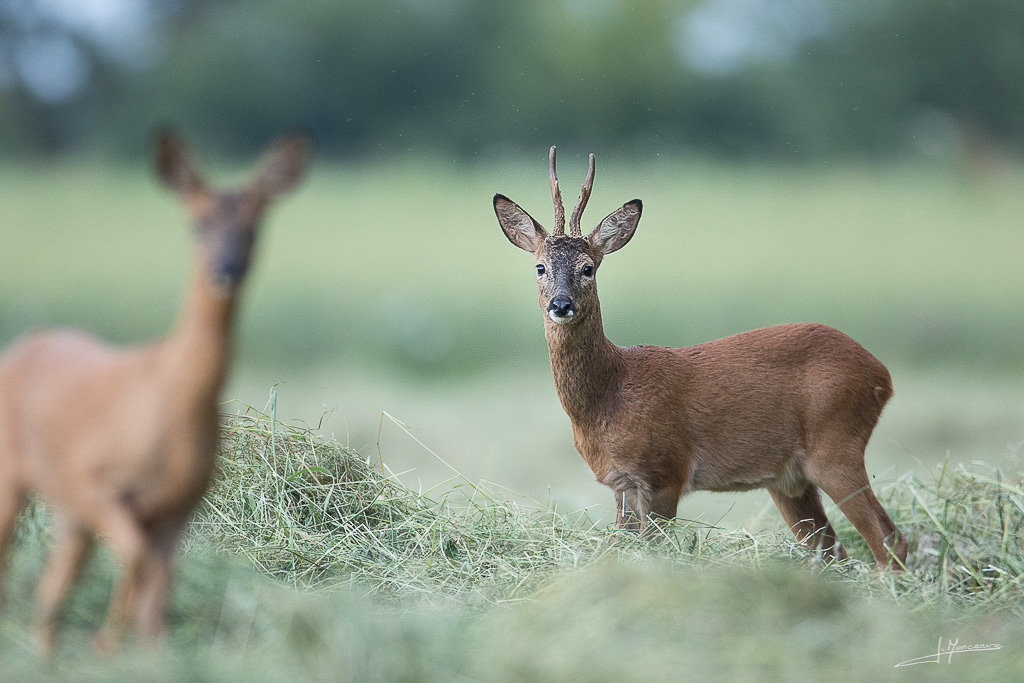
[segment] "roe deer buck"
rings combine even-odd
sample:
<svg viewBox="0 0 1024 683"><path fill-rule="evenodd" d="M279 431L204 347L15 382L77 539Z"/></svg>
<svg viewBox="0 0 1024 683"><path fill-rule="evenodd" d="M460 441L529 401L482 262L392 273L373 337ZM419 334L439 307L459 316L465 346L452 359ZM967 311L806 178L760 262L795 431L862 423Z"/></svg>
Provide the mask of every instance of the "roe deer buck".
<svg viewBox="0 0 1024 683"><path fill-rule="evenodd" d="M506 238L535 257L540 301L556 391L573 427L574 444L600 481L615 491L618 529L641 530L651 516L673 518L681 495L692 490L733 491L766 488L795 535L833 561L847 556L825 514L818 487L833 499L867 541L879 566L901 569L906 561L907 543L873 493L864 465L864 449L892 389L888 369L855 341L832 327L818 324L786 324L757 329L689 347L615 346L604 335L595 277L604 256L624 247L636 231L643 206L637 198L608 215L588 236L581 236L580 220L591 193L596 159L590 154L588 173L565 236L565 215L555 170L555 147L550 148L550 180L556 223L551 235L520 206L498 193L492 204Z"/></svg>
<svg viewBox="0 0 1024 683"><path fill-rule="evenodd" d="M190 283L175 330L162 343L117 349L75 329L33 332L0 357L0 563L6 551L18 514L31 492L51 504L57 524L53 552L39 580L34 631L44 656L52 650L57 613L97 535L106 539L123 571L115 588L105 624L95 640L99 650L114 648L124 627L133 628L144 640L160 641L165 630L165 603L170 587L173 556L188 518L208 486L214 468L218 439L218 395L229 367L232 323L239 287L249 264L259 221L272 198L291 189L300 178L308 158L308 143L298 135L282 138L267 151L251 183L236 191L215 191L201 180L182 145L168 133L157 141L157 171L164 182L181 195L195 224L195 246Z"/></svg>

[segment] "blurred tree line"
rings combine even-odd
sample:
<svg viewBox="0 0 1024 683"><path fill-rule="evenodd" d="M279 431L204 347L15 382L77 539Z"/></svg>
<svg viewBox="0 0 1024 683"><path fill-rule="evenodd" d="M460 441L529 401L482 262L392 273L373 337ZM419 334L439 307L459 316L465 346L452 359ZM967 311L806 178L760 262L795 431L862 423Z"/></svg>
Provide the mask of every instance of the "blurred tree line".
<svg viewBox="0 0 1024 683"><path fill-rule="evenodd" d="M410 150L470 156L493 150L543 147L552 144L794 159L948 153L953 148L980 146L1016 154L1024 149L1024 3L1019 0L864 0L854 3L810 0L519 0L510 3L467 0L376 0L372 2L248 0L0 0L0 154L21 156L100 149L123 155L140 154L155 125L170 121L221 152L249 151L282 129L298 126L313 132L323 153L341 156Z"/></svg>

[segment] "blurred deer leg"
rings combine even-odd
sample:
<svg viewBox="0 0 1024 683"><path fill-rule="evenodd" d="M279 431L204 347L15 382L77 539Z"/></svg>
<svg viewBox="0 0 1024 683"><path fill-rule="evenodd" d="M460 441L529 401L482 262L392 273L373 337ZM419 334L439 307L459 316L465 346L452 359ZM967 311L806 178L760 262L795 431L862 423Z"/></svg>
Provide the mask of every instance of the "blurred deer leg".
<svg viewBox="0 0 1024 683"><path fill-rule="evenodd" d="M37 586L37 609L33 626L39 648L44 658L52 652L57 615L70 588L73 584L87 556L93 540L91 534L76 521L58 512L56 537L51 554Z"/></svg>
<svg viewBox="0 0 1024 683"><path fill-rule="evenodd" d="M17 523L19 513L24 506L25 501L23 495L12 488L0 492L0 609L2 609L5 599L3 575L6 564L6 558L12 536Z"/></svg>
<svg viewBox="0 0 1024 683"><path fill-rule="evenodd" d="M126 509L118 507L110 510L100 521L99 525L121 566L121 574L116 583L109 607L106 622L96 637L95 644L98 650L109 653L114 650L125 627L136 611L140 587L146 568L146 539L137 522Z"/></svg>
<svg viewBox="0 0 1024 683"><path fill-rule="evenodd" d="M158 528L149 536L145 559L145 568L135 618L141 638L156 645L164 639L166 631L166 606L172 581L174 556L180 535L180 525L175 522Z"/></svg>

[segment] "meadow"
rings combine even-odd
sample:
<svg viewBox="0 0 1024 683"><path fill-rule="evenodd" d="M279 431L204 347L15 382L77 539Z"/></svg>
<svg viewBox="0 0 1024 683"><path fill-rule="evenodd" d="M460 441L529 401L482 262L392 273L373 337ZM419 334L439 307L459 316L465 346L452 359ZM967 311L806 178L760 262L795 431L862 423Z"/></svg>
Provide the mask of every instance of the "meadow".
<svg viewBox="0 0 1024 683"><path fill-rule="evenodd" d="M675 678L686 670L741 679L769 671L778 679L860 670L891 676L894 663L933 652L938 636L1002 643L1004 649L952 659L941 675L1009 671L1020 662L1019 446L1024 440L1024 351L1022 331L1024 174L1012 167L992 176L949 165L741 166L696 160L600 158L588 224L635 196L645 201L637 238L603 264L599 277L606 332L616 343L688 344L779 321L816 320L844 329L889 366L897 389L868 449L868 469L898 521L917 541L907 577L882 576L861 565L820 571L789 541L765 493L694 495L681 502L678 521L659 545L623 540L606 531L613 503L576 454L551 382L530 257L506 243L490 209L493 192L508 194L544 223L551 216L544 152L527 158L459 163L440 158L316 165L308 181L269 215L244 299L225 413L266 413L289 424L307 425L345 465L374 463L356 478L392 492L391 523L411 527L377 550L371 533L324 532L323 547L292 552L314 522L271 515L287 538L260 536L258 497L231 526L207 506L184 555L170 653L96 665L80 647L101 613L111 567L101 554L69 611L70 637L58 674L77 666L99 680L129 670L229 679L246 673L269 680L293 674L316 679L570 678L581 669L607 679L650 671L653 678ZM79 161L8 167L0 175L0 344L37 325L69 323L123 343L158 337L172 325L189 254L189 228L176 198L157 187L148 168ZM22 527L10 574L20 597L2 616L4 669L24 659L27 595L46 534L45 515L33 511ZM216 499L224 513L273 468L259 460ZM559 168L567 189L585 169L584 155L563 151ZM860 561L869 555L833 505L829 512ZM472 550L444 550L443 535L472 539ZM936 675L931 665L896 670L902 676ZM333 485L353 478L324 465ZM279 451L302 461L306 445ZM271 429L241 421L235 432ZM334 561L363 551L366 562Z"/></svg>
<svg viewBox="0 0 1024 683"><path fill-rule="evenodd" d="M18 530L9 579L10 603L0 624L0 667L11 680L203 680L444 681L455 680L676 680L684 676L710 680L1009 680L1024 662L1019 644L1023 635L1024 487L990 469L951 469L929 484L908 476L881 491L883 501L912 542L905 574L882 573L857 560L827 568L782 530L730 531L685 519L662 525L653 540L615 534L581 516L516 505L469 481L471 503L454 506L410 490L353 451L253 412L227 421L220 478L198 511L187 542L170 612L171 632L166 648L154 651L127 647L113 658L96 659L88 645L109 597L112 563L105 552L93 560L65 612L62 646L53 663L38 666L27 630L33 585L49 535L46 511L33 505ZM869 557L867 547L840 516L835 527L855 557Z"/></svg>

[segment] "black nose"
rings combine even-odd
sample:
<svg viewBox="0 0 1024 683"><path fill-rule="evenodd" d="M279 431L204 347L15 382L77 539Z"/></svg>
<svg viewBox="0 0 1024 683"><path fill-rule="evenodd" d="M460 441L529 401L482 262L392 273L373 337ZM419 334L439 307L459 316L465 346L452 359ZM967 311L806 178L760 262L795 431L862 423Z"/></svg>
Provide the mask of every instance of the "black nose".
<svg viewBox="0 0 1024 683"><path fill-rule="evenodd" d="M549 314L558 318L568 318L573 316L576 312L576 307L574 302L567 297L556 297L550 300L547 310Z"/></svg>
<svg viewBox="0 0 1024 683"><path fill-rule="evenodd" d="M218 285L225 286L235 286L243 277L247 269L247 263L244 258L238 257L233 257L221 261L216 269L216 280Z"/></svg>

